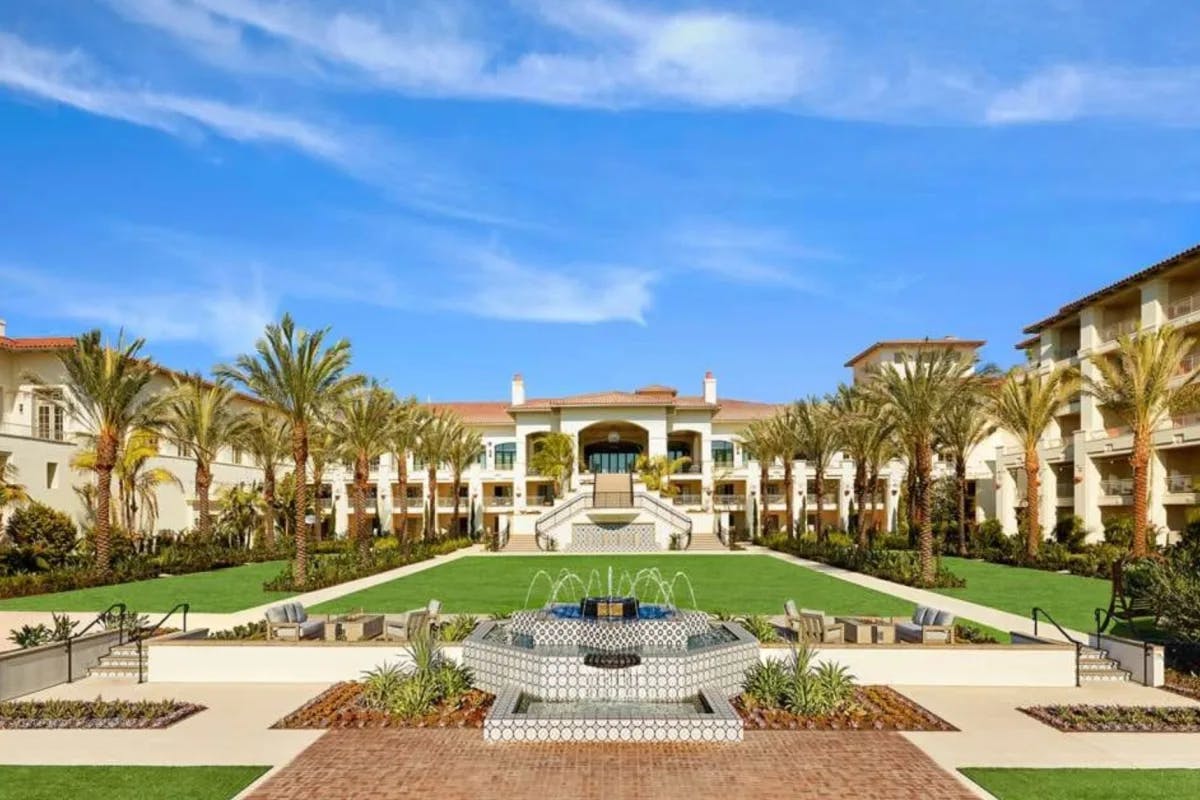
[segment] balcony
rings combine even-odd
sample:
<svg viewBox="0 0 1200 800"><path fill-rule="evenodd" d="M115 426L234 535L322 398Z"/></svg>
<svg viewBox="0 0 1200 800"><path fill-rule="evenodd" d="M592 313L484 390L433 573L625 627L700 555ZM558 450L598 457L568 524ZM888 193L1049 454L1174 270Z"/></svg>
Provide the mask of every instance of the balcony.
<svg viewBox="0 0 1200 800"><path fill-rule="evenodd" d="M513 504L513 496L490 496L485 499L485 505L489 507L511 507Z"/></svg>
<svg viewBox="0 0 1200 800"><path fill-rule="evenodd" d="M714 506L718 508L729 509L740 509L745 507L745 498L741 496L715 494L713 498Z"/></svg>
<svg viewBox="0 0 1200 800"><path fill-rule="evenodd" d="M672 474L700 474L702 471L702 463L698 461L694 461L677 466L672 472Z"/></svg>
<svg viewBox="0 0 1200 800"><path fill-rule="evenodd" d="M497 459L494 464L493 469L500 472L510 472L514 470L514 462L510 460Z"/></svg>
<svg viewBox="0 0 1200 800"><path fill-rule="evenodd" d="M781 505L785 504L786 499L784 494L764 494L763 499L764 503L769 506L778 504Z"/></svg>
<svg viewBox="0 0 1200 800"><path fill-rule="evenodd" d="M332 498L324 497L322 498L318 498L317 502L320 509L325 510L330 510L333 506L333 502Z"/></svg>
<svg viewBox="0 0 1200 800"><path fill-rule="evenodd" d="M827 492L822 495L821 500L824 505L837 504L837 496L836 492ZM817 497L815 493L806 494L806 504L815 506L817 503Z"/></svg>
<svg viewBox="0 0 1200 800"><path fill-rule="evenodd" d="M455 496L439 496L437 499L437 503L438 507L445 507L449 508L453 507L455 500ZM458 499L460 507L469 504L469 497L459 496Z"/></svg>
<svg viewBox="0 0 1200 800"><path fill-rule="evenodd" d="M1118 321L1105 326L1100 330L1100 338L1102 342L1111 342L1116 340L1123 335L1130 335L1137 332L1141 324L1138 319L1131 318Z"/></svg>
<svg viewBox="0 0 1200 800"><path fill-rule="evenodd" d="M1132 478L1122 478L1118 479L1106 479L1101 481L1101 491L1103 495L1111 497L1132 497L1134 489L1134 483Z"/></svg>
<svg viewBox="0 0 1200 800"><path fill-rule="evenodd" d="M424 507L425 503L424 497L420 496L408 496L405 501L405 506L408 508L420 508Z"/></svg>
<svg viewBox="0 0 1200 800"><path fill-rule="evenodd" d="M64 443L69 441L67 435L62 425L32 425L14 422L0 422L0 435L37 439L45 441Z"/></svg>
<svg viewBox="0 0 1200 800"><path fill-rule="evenodd" d="M714 473L730 472L748 465L744 462L740 465L731 460L716 460L712 462L712 468Z"/></svg>
<svg viewBox="0 0 1200 800"><path fill-rule="evenodd" d="M674 505L691 506L697 506L702 504L701 495L699 494L690 493L688 494L681 494L675 495L672 499Z"/></svg>
<svg viewBox="0 0 1200 800"><path fill-rule="evenodd" d="M1187 354L1180 362L1179 375L1186 375L1191 373L1200 368L1200 352L1192 351Z"/></svg>
<svg viewBox="0 0 1200 800"><path fill-rule="evenodd" d="M1184 474L1172 474L1167 477L1168 488L1168 492L1174 494L1188 494L1200 492L1200 476L1196 476Z"/></svg>
<svg viewBox="0 0 1200 800"><path fill-rule="evenodd" d="M1168 304L1166 310L1166 315L1168 319L1176 319L1200 310L1200 294L1193 294L1188 296L1177 299Z"/></svg>

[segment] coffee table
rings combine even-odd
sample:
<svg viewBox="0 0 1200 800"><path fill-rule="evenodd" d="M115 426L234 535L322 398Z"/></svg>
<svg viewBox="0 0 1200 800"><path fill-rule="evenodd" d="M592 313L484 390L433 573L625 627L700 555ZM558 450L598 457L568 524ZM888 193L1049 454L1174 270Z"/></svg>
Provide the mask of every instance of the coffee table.
<svg viewBox="0 0 1200 800"><path fill-rule="evenodd" d="M345 617L340 622L345 639L349 642L362 641L377 638L383 634L384 624L384 616L380 614L358 614Z"/></svg>
<svg viewBox="0 0 1200 800"><path fill-rule="evenodd" d="M869 617L837 617L836 621L843 624L845 641L849 643L884 644L895 644L895 629L894 624L891 620Z"/></svg>

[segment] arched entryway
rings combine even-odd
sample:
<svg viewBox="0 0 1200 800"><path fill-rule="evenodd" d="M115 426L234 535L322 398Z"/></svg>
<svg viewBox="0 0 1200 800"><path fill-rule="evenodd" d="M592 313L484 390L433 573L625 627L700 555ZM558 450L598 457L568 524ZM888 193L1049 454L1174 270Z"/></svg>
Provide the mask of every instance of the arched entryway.
<svg viewBox="0 0 1200 800"><path fill-rule="evenodd" d="M637 458L648 450L648 432L643 428L630 422L614 421L593 424L581 430L578 435L578 449L581 459L581 469L591 473L632 473Z"/></svg>

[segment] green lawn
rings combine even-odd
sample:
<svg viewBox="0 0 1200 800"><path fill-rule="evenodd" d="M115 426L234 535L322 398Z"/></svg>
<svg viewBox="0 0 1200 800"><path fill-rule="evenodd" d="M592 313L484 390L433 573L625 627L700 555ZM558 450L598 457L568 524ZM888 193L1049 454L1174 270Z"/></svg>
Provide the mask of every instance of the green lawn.
<svg viewBox="0 0 1200 800"><path fill-rule="evenodd" d="M785 600L793 597L799 606L823 609L828 614L900 615L912 612L912 602L865 589L768 556L715 555L687 556L592 556L468 557L321 604L316 611L344 611L360 608L378 612L399 612L423 605L433 596L441 600L445 612L505 613L525 606L527 591L536 574L543 570L555 577L563 568L577 572L586 580L592 568L598 571L605 584L609 565L618 578L621 572L656 567L669 578L681 571L687 575L694 590L697 606L705 610L747 614L781 614ZM548 600L548 582L542 579L528 600L532 607ZM676 602L685 607L692 603L682 581L678 581ZM560 592L560 601L577 600L578 590Z"/></svg>
<svg viewBox="0 0 1200 800"><path fill-rule="evenodd" d="M965 768L960 771L1000 800L1076 800L1081 797L1090 800L1158 800L1164 798L1200 797L1200 770L1177 769L1056 769L977 768Z"/></svg>
<svg viewBox="0 0 1200 800"><path fill-rule="evenodd" d="M139 612L165 612L180 602L188 602L193 612L228 613L286 598L291 593L263 592L261 583L279 573L286 562L275 561L249 564L205 572L50 594L0 600L0 610L57 611L102 611L113 603L124 602L132 610Z"/></svg>
<svg viewBox="0 0 1200 800"><path fill-rule="evenodd" d="M66 798L104 798L108 800L228 800L266 772L268 768L257 766L210 766L188 767L126 766L0 766L0 800L62 800Z"/></svg>
<svg viewBox="0 0 1200 800"><path fill-rule="evenodd" d="M953 557L943 557L944 565L967 582L966 588L936 589L940 593L1028 617L1034 605L1045 609L1063 626L1086 632L1095 629L1094 608L1107 608L1111 595L1110 582L1104 579L1083 577Z"/></svg>

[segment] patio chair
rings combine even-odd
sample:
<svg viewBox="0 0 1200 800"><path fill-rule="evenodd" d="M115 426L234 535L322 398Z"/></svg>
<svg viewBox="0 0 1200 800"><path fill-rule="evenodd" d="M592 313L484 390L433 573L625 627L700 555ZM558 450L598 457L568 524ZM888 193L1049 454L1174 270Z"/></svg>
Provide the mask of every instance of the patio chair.
<svg viewBox="0 0 1200 800"><path fill-rule="evenodd" d="M290 602L268 608L265 614L267 625L266 640L284 640L298 642L307 638L320 638L324 632L324 626L329 616L324 614L309 615L304 606L298 602Z"/></svg>
<svg viewBox="0 0 1200 800"><path fill-rule="evenodd" d="M794 600L789 600L784 603L788 627L795 635L798 641L814 643L840 643L844 641L844 626L819 610L797 609Z"/></svg>
<svg viewBox="0 0 1200 800"><path fill-rule="evenodd" d="M950 612L929 607L918 605L911 618L905 617L894 617L896 636L901 641L925 644L954 644L954 635L955 615Z"/></svg>
<svg viewBox="0 0 1200 800"><path fill-rule="evenodd" d="M440 600L433 599L424 607L410 610L400 615L385 617L384 639L409 641L423 629L431 628L440 618Z"/></svg>

